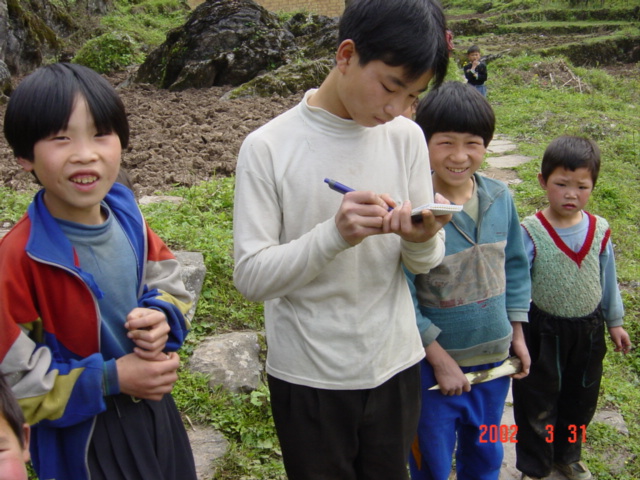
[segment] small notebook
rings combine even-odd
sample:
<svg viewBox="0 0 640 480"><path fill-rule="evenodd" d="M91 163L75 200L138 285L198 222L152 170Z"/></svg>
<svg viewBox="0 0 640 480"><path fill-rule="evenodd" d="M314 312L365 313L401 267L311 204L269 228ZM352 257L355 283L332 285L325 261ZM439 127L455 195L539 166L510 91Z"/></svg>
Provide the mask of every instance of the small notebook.
<svg viewBox="0 0 640 480"><path fill-rule="evenodd" d="M454 213L462 211L463 207L462 205L444 204L433 203L429 203L415 208L412 211L412 219L415 221L422 221L422 217L421 212L426 209L431 210L435 216L441 215L445 215Z"/></svg>

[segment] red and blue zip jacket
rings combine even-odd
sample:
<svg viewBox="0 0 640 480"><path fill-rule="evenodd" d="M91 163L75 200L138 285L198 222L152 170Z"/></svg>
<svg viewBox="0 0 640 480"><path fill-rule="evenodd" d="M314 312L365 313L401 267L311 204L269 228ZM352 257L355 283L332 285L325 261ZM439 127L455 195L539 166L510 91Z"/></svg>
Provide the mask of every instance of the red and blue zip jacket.
<svg viewBox="0 0 640 480"><path fill-rule="evenodd" d="M32 429L31 448L32 461L41 480L87 479L86 456L95 416L106 409L105 396L119 393L115 359L105 361L100 352L100 320L97 300L102 294L91 275L83 271L73 247L45 206L42 190L37 193L26 214L0 241L0 370L6 375ZM116 183L104 200L122 227L133 248L137 261L138 283L138 307L160 309L166 316L171 329L166 351L175 351L181 346L190 326L185 316L193 301L182 281L179 263L165 244L147 225L131 191Z"/></svg>

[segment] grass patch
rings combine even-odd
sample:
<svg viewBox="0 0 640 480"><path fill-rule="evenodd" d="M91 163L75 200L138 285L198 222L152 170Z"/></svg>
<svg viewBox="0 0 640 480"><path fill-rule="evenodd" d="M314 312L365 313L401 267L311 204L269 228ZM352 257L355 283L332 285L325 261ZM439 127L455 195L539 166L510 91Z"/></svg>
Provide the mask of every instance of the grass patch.
<svg viewBox="0 0 640 480"><path fill-rule="evenodd" d="M116 0L113 9L100 19L100 26L93 37L86 41L74 57L73 61L92 68L101 73L108 73L122 70L129 66L142 63L150 52L165 41L167 32L185 23L191 10L186 3L180 0Z"/></svg>
<svg viewBox="0 0 640 480"><path fill-rule="evenodd" d="M268 388L264 385L249 394L233 394L219 388L211 390L204 375L183 369L174 390L174 398L181 413L191 422L202 425L210 425L225 436L229 443L228 451L217 463L214 479L286 479L277 437L270 410L269 401L270 396Z"/></svg>
<svg viewBox="0 0 640 480"><path fill-rule="evenodd" d="M29 204L33 198L33 194L21 193L17 193L13 190L4 187L0 187L0 226L5 222L12 225L22 217L26 211Z"/></svg>
<svg viewBox="0 0 640 480"><path fill-rule="evenodd" d="M232 220L234 178L223 178L213 180L192 188L179 188L170 193L184 198L181 204L162 203L143 206L142 210L150 225L172 249L202 252L207 271L191 332L185 347L186 352L190 354L194 346L202 337L236 330L263 330L262 313L263 309L262 304L246 301L233 285L233 253Z"/></svg>
<svg viewBox="0 0 640 480"><path fill-rule="evenodd" d="M164 42L167 33L172 29L183 25L192 11L181 0L120 0L115 2L115 9L110 13L102 18L101 23L110 31L114 30L130 35L149 51Z"/></svg>

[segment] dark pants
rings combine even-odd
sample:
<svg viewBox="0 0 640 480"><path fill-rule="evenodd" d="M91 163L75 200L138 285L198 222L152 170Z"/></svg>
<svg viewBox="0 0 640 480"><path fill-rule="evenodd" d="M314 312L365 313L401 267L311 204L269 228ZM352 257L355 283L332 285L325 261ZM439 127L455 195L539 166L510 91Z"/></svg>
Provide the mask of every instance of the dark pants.
<svg viewBox="0 0 640 480"><path fill-rule="evenodd" d="M107 410L97 416L93 434L88 453L88 464L92 480L120 480L139 479L170 480L196 480L195 464L188 437L172 396L168 394L159 401L141 400L135 401L128 395L118 395L107 397Z"/></svg>
<svg viewBox="0 0 640 480"><path fill-rule="evenodd" d="M559 318L547 314L532 304L529 316L529 324L522 324L532 361L530 373L527 377L513 382L514 417L518 428L516 448L518 470L530 476L543 477L550 475L554 462L567 465L580 460L583 435L596 410L602 371L602 364L606 349L603 320L600 308L588 316L579 318Z"/></svg>
<svg viewBox="0 0 640 480"><path fill-rule="evenodd" d="M292 384L269 376L272 411L282 450L285 468L289 480L402 480L408 478L406 464L412 441L416 433L420 409L420 373L418 363L375 388L363 390L326 390Z"/></svg>

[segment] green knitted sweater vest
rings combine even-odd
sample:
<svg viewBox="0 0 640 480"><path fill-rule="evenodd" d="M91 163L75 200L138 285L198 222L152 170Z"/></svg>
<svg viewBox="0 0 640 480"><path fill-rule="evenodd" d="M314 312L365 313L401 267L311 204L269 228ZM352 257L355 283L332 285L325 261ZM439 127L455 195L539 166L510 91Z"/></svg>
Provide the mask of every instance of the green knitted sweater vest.
<svg viewBox="0 0 640 480"><path fill-rule="evenodd" d="M540 211L536 214L525 218L522 223L535 245L534 259L531 270L532 282L532 300L534 304L547 313L560 317L581 317L592 313L600 303L602 296L602 290L600 278L600 262L599 257L608 242L610 229L605 219L583 212L589 219L588 233L582 247L578 252L574 252L567 246Z"/></svg>

